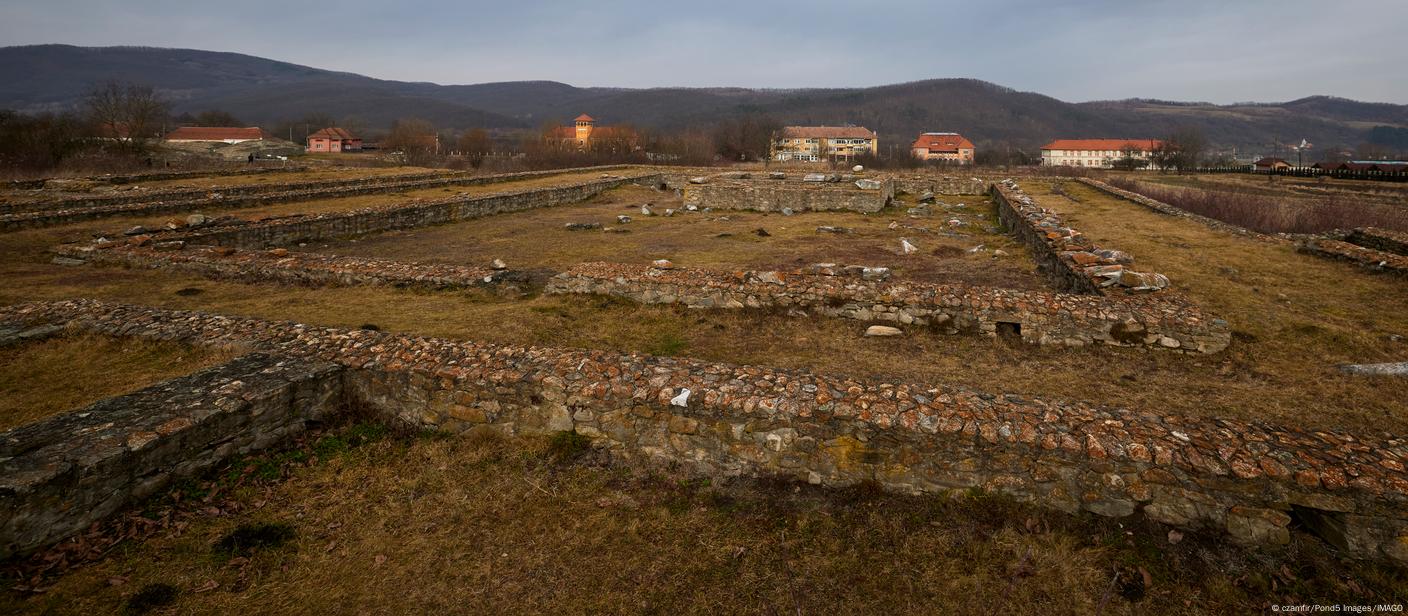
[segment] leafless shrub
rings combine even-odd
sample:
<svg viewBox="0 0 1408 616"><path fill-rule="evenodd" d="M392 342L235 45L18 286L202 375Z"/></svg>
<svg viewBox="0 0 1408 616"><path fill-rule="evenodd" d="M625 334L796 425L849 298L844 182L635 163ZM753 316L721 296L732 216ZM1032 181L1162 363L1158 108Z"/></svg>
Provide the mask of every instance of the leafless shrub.
<svg viewBox="0 0 1408 616"><path fill-rule="evenodd" d="M1193 213L1264 233L1318 233L1331 230L1370 226L1408 231L1408 207L1353 201L1337 195L1318 199L1274 197L1243 192L1219 191L1172 187L1112 176L1105 181L1111 185L1155 199Z"/></svg>

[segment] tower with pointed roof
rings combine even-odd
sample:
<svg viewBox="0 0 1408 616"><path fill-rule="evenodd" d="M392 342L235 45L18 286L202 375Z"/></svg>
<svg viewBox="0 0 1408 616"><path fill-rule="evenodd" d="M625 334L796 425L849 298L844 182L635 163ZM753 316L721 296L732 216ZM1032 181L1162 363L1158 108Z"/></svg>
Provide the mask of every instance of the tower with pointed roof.
<svg viewBox="0 0 1408 616"><path fill-rule="evenodd" d="M575 136L579 145L585 145L589 143L595 124L595 119L585 113L580 115L574 120L575 128Z"/></svg>

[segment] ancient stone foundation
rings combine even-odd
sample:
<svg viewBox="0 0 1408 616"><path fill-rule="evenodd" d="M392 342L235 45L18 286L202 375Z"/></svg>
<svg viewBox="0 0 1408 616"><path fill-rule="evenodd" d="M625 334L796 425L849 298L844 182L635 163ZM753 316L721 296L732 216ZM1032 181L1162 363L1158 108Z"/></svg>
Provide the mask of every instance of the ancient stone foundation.
<svg viewBox="0 0 1408 616"><path fill-rule="evenodd" d="M1351 230L1345 237L1345 241L1367 248L1408 257L1408 233L1373 227L1365 227Z"/></svg>
<svg viewBox="0 0 1408 616"><path fill-rule="evenodd" d="M307 170L307 166L250 167L242 166L236 169L214 170L161 171L120 175L103 175L72 178L46 178L27 180L10 180L7 184L10 189L61 189L67 185L80 184L125 184L148 181L159 181L203 177L227 177L273 173L303 172Z"/></svg>
<svg viewBox="0 0 1408 616"><path fill-rule="evenodd" d="M404 262L392 260L289 251L285 249L251 250L204 246L188 247L175 242L156 247L134 246L123 244L68 246L57 248L59 256L93 263L183 272L214 279L259 283L266 282L312 286L388 286L446 289L466 288L493 284L507 280L518 280L522 277L514 272L483 267Z"/></svg>
<svg viewBox="0 0 1408 616"><path fill-rule="evenodd" d="M896 191L906 193L912 196L920 196L927 192L936 195L961 196L974 196L987 194L993 181L977 177L968 177L915 175L897 177L893 179Z"/></svg>
<svg viewBox="0 0 1408 616"><path fill-rule="evenodd" d="M1010 179L992 185L992 191L999 219L1017 238L1029 247L1041 271L1055 287L1069 292L1100 295L1157 292L1166 288L1170 282L1162 274L1135 271L1131 266L1134 257L1120 251L1096 246L1078 231L1068 226L1058 214L1039 206Z"/></svg>
<svg viewBox="0 0 1408 616"><path fill-rule="evenodd" d="M894 183L889 179L869 180L806 182L799 178L771 179L764 177L743 179L710 178L703 184L684 184L683 199L686 207L780 212L786 209L797 212L810 211L835 211L878 212L891 202L894 195ZM874 182L873 188L860 188L855 181Z"/></svg>
<svg viewBox="0 0 1408 616"><path fill-rule="evenodd" d="M578 202L592 197L606 190L633 183L652 183L656 176L644 175L624 178L616 177L547 188L525 189L480 196L457 196L439 200L364 208L345 212L336 212L227 225L157 234L159 241L181 241L189 244L214 245L253 249L327 240L342 237L455 222L492 215Z"/></svg>
<svg viewBox="0 0 1408 616"><path fill-rule="evenodd" d="M615 165L477 176L424 172L397 175L294 183L201 188L197 189L182 188L166 191L68 199L60 203L23 205L0 210L0 231L49 226L121 215L141 215L192 211L205 208L224 208L247 207L271 203L334 198L451 186L483 185L586 171L613 171L627 166Z"/></svg>
<svg viewBox="0 0 1408 616"><path fill-rule="evenodd" d="M107 399L78 410L0 433L0 558L35 549L74 534L122 508L163 490L175 479L192 476L232 456L267 447L305 429L306 423L340 410L341 394L340 367L326 361L256 353L124 396Z"/></svg>
<svg viewBox="0 0 1408 616"><path fill-rule="evenodd" d="M47 212L52 213L90 209L101 209L107 206L138 204L176 208L200 204L241 205L245 198L270 194L315 195L320 191L345 188L350 189L380 185L393 185L436 178L449 179L454 176L440 172L423 171L403 174L280 183L262 183L201 187L182 187L153 190L134 189L117 192L65 197L53 200L38 200L6 207L6 212ZM263 201L250 201L249 204L257 204Z"/></svg>
<svg viewBox="0 0 1408 616"><path fill-rule="evenodd" d="M595 445L624 459L674 464L715 476L770 474L834 487L872 480L900 492L931 493L978 488L1062 510L1120 517L1140 511L1154 520L1182 527L1218 529L1247 544L1285 544L1295 519L1354 556L1408 562L1408 442L1394 436L1306 430L1257 422L1164 415L1154 408L1142 411L975 391L959 387L853 379L806 372L597 351L514 347L81 301L13 305L0 310L0 324L58 324L89 332L252 348L277 356L335 363L343 367L343 390L348 399L415 426L454 432L494 431L526 434L573 430L592 438ZM127 439L73 445L75 454L107 447L125 457L153 445ZM0 491L10 510L49 511L34 491ZM4 473L9 486L27 479L17 470ZM189 384L199 390L208 377Z"/></svg>
<svg viewBox="0 0 1408 616"><path fill-rule="evenodd" d="M1298 243L1297 248L1300 252L1350 262L1371 271L1393 273L1401 275L1408 275L1408 256L1371 248L1352 242L1328 238L1311 238Z"/></svg>
<svg viewBox="0 0 1408 616"><path fill-rule="evenodd" d="M745 272L729 273L692 269L667 269L607 263L587 263L572 268L549 281L546 292L608 295L628 298L641 303L675 303L700 308L797 308L824 316L934 328L947 333L975 333L992 336L1007 332L1029 343L1080 346L1099 343L1214 353L1222 350L1231 342L1227 322L1203 314L1199 308L1179 299L1147 296L1118 298L907 282L875 282L839 275L815 275L798 272Z"/></svg>

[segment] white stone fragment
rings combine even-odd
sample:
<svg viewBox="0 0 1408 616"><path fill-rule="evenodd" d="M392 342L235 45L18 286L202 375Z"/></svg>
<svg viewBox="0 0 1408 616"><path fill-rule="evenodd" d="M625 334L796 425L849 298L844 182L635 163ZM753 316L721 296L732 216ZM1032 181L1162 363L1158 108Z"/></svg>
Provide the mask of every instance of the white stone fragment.
<svg viewBox="0 0 1408 616"><path fill-rule="evenodd" d="M1339 368L1342 372L1349 374L1363 375L1408 376L1408 362L1396 362L1392 363L1362 364L1348 364L1340 365Z"/></svg>
<svg viewBox="0 0 1408 616"><path fill-rule="evenodd" d="M687 388L683 388L679 394L671 399L670 403L672 406L687 407L688 399L691 393L691 390Z"/></svg>
<svg viewBox="0 0 1408 616"><path fill-rule="evenodd" d="M902 335L902 330L894 327L882 325L872 325L865 331L865 336L874 337L889 337Z"/></svg>

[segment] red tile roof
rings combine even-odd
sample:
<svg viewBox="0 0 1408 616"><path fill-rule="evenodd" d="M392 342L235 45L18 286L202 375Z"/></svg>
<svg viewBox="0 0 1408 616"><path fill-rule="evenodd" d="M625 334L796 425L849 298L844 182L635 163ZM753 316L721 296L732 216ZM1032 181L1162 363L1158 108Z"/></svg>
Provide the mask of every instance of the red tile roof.
<svg viewBox="0 0 1408 616"><path fill-rule="evenodd" d="M574 122L595 122L594 118L584 113L575 118Z"/></svg>
<svg viewBox="0 0 1408 616"><path fill-rule="evenodd" d="M788 138L838 138L861 139L875 139L877 134L863 127L851 126L839 127L817 126L788 126L783 129L783 137Z"/></svg>
<svg viewBox="0 0 1408 616"><path fill-rule="evenodd" d="M259 127L207 127L185 126L171 131L164 138L168 140L216 141L232 140L259 140L269 138L268 134Z"/></svg>
<svg viewBox="0 0 1408 616"><path fill-rule="evenodd" d="M973 149L974 145L967 139L956 133L923 133L912 144L911 148L925 148L932 152L956 152L960 149Z"/></svg>
<svg viewBox="0 0 1408 616"><path fill-rule="evenodd" d="M1268 157L1255 161L1254 166L1271 166L1277 164L1288 164L1287 161L1281 158L1271 157Z"/></svg>
<svg viewBox="0 0 1408 616"><path fill-rule="evenodd" d="M1097 151L1118 151L1130 146L1141 151L1153 151L1163 143L1158 140L1142 139L1057 139L1040 148L1044 150Z"/></svg>
<svg viewBox="0 0 1408 616"><path fill-rule="evenodd" d="M338 140L354 140L359 139L346 130L338 127L327 127L309 135L309 139L318 138L322 138Z"/></svg>

